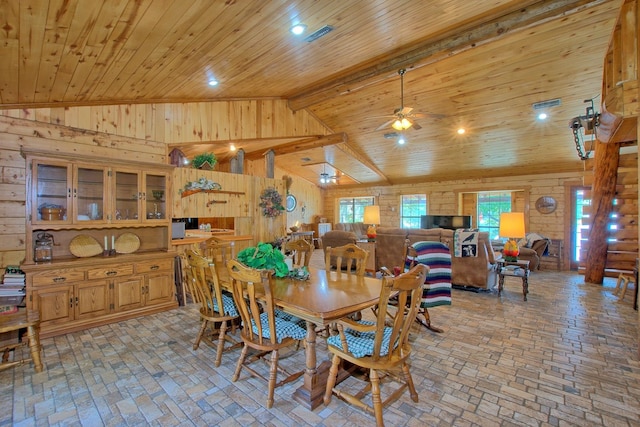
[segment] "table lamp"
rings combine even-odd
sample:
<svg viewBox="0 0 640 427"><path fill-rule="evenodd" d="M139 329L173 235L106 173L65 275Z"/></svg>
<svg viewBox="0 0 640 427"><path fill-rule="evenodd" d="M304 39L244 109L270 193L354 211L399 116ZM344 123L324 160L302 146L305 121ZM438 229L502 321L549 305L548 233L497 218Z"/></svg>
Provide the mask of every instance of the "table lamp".
<svg viewBox="0 0 640 427"><path fill-rule="evenodd" d="M516 240L525 237L524 213L519 212L500 213L499 235L508 239L504 246L503 253L506 261L513 262L517 261L519 250L518 245Z"/></svg>
<svg viewBox="0 0 640 427"><path fill-rule="evenodd" d="M376 234L376 227L374 227L380 223L380 211L378 205L373 205L369 206L365 206L363 222L370 225L367 230L367 236L370 242L371 241L375 240Z"/></svg>

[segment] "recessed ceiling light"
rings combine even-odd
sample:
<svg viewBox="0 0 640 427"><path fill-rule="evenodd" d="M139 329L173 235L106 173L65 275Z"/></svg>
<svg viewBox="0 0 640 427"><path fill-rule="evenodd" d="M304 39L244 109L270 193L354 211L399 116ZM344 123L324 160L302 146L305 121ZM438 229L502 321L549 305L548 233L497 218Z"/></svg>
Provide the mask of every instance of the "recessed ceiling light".
<svg viewBox="0 0 640 427"><path fill-rule="evenodd" d="M397 142L399 145L403 145L407 142L406 141L404 137L404 136L400 136L397 141Z"/></svg>
<svg viewBox="0 0 640 427"><path fill-rule="evenodd" d="M543 121L541 120L546 120L548 117L549 116L545 113L541 113L539 115L538 113L537 119Z"/></svg>
<svg viewBox="0 0 640 427"><path fill-rule="evenodd" d="M305 24L296 24L290 28L290 32L295 35L300 35L304 33L307 27Z"/></svg>
<svg viewBox="0 0 640 427"><path fill-rule="evenodd" d="M463 128L459 128L457 131L457 133L460 135L462 135L467 131Z"/></svg>
<svg viewBox="0 0 640 427"><path fill-rule="evenodd" d="M218 81L214 79L210 79L208 83L208 85L213 87L218 85L219 83Z"/></svg>

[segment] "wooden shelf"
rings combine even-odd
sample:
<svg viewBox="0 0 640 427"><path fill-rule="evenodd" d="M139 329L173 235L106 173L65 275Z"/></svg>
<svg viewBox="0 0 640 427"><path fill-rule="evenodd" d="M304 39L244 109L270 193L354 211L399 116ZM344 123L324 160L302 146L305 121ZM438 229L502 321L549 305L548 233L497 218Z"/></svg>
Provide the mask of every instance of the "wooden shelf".
<svg viewBox="0 0 640 427"><path fill-rule="evenodd" d="M219 190L211 190L199 189L195 189L193 190L186 190L181 193L181 197L183 198L194 194L203 193L211 193L226 194L239 195L243 195L246 193L242 192L231 191Z"/></svg>

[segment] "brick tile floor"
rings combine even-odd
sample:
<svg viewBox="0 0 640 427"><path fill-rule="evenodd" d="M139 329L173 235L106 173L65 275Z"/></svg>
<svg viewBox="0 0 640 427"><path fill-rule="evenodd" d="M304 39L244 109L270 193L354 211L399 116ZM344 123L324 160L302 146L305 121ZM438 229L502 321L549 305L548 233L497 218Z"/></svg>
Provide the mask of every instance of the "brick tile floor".
<svg viewBox="0 0 640 427"><path fill-rule="evenodd" d="M531 274L529 301L523 302L519 279L507 278L501 299L496 292L476 293L453 289L453 305L431 309L432 322L445 330L441 335L416 327L413 335L412 374L421 400L415 404L406 393L385 411L386 425L429 426L640 426L640 364L638 360L638 313L632 309L630 293L622 304L612 293L616 280L606 278L603 286L586 284L578 274L538 271ZM194 352L191 345L198 329L197 309L193 304L170 311L43 340L45 371L35 374L31 364L0 372L0 426L144 426L366 426L375 425L373 418L334 397L330 405L311 411L299 406L290 398L299 381L277 389L273 409L265 409L266 386L244 373L236 383L230 381L239 350L225 353L220 368L213 368L214 350L204 344ZM286 359L287 364L305 365L302 351ZM326 358L326 347L318 340L318 359ZM320 250L313 255L318 264Z"/></svg>

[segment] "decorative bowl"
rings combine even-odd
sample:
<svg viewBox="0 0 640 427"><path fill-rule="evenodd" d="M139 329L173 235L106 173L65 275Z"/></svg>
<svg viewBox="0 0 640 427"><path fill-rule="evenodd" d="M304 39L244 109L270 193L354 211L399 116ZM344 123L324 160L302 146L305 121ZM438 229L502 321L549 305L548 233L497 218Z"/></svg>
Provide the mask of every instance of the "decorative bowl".
<svg viewBox="0 0 640 427"><path fill-rule="evenodd" d="M152 190L152 194L155 199L159 201L162 200L162 199L164 195L164 191L162 190Z"/></svg>
<svg viewBox="0 0 640 427"><path fill-rule="evenodd" d="M296 226L291 226L290 229L293 232L297 232L299 228Z"/></svg>

